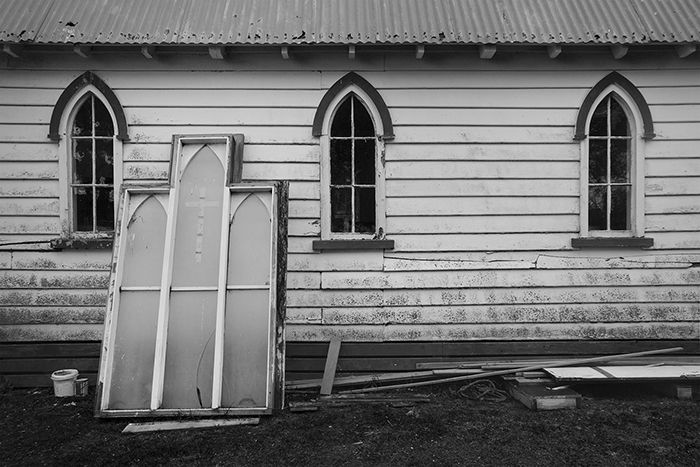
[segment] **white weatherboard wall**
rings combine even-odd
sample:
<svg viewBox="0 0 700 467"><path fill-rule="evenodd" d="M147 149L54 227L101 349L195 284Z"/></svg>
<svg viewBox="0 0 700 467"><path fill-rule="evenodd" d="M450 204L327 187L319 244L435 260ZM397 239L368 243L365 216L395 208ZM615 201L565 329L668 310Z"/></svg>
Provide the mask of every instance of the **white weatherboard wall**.
<svg viewBox="0 0 700 467"><path fill-rule="evenodd" d="M84 71L92 70L112 88L124 107L131 140L124 144L124 182L163 182L167 177L173 134L244 133L245 141L243 180L290 179L287 340L326 340L335 335L347 341L500 339L694 339L700 334L700 53L681 60L670 50L633 50L622 60L613 60L607 51L575 50L551 61L543 50L500 51L492 60L479 60L475 49L449 54L428 54L422 61L407 52L361 54L352 62L340 51L301 53L295 59L283 60L277 51L233 54L225 61L194 54L162 55L151 61L135 53L111 54L96 50L88 60L68 53L25 53L20 59L0 58L0 242L52 239L59 235L59 167L65 157L47 137L52 108L65 86ZM352 69L378 88L393 117L396 139L386 144L386 234L397 244L394 251L314 252L310 244L320 236L319 140L310 134L314 112L327 88ZM636 84L650 105L657 137L647 143L645 201L647 235L655 240L650 250L571 250L570 241L579 234L579 143L572 140L577 110L590 88L614 69ZM0 341L100 340L111 254L105 251L47 251L43 245L26 245L0 250Z"/></svg>

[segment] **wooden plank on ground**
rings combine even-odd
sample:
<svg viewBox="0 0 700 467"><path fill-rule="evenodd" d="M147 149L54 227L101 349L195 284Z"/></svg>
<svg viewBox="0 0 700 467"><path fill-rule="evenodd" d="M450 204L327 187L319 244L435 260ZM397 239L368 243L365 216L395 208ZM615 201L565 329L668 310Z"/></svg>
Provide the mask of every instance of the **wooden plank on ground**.
<svg viewBox="0 0 700 467"><path fill-rule="evenodd" d="M319 408L318 404L311 402L289 402L289 408L290 412L310 412L317 411Z"/></svg>
<svg viewBox="0 0 700 467"><path fill-rule="evenodd" d="M334 387L348 386L364 384L370 384L382 382L411 380L430 377L436 374L432 369L428 371L408 372L383 373L364 375L347 376L334 378L333 383ZM320 387L323 381L322 379L311 379L305 380L288 381L286 385L286 390L303 389L310 389Z"/></svg>
<svg viewBox="0 0 700 467"><path fill-rule="evenodd" d="M380 373L374 374L337 377L333 380L333 387L349 386L367 384L375 384L383 382L391 382L419 380L442 375L453 375L480 374L483 370L475 369L447 369L445 370L433 370L410 372ZM323 381L319 379L302 380L288 381L286 385L287 390L313 389L321 386Z"/></svg>
<svg viewBox="0 0 700 467"><path fill-rule="evenodd" d="M328 351L320 393L320 394L325 395L331 394L337 365L338 357L340 351L341 341L340 339L335 338L330 341Z"/></svg>
<svg viewBox="0 0 700 467"><path fill-rule="evenodd" d="M521 372L542 370L545 366L551 368L592 363L604 362L626 358L639 357L682 351L682 347L675 347L673 348L654 350L624 354L606 356L573 360L563 360L552 365L537 365L520 368L485 372L475 375L464 375L435 380L427 381L413 382L405 384L399 384L380 387L368 388L343 391L343 393L358 393L373 392L424 386L430 385L451 383L461 381L465 381L489 377L498 376Z"/></svg>
<svg viewBox="0 0 700 467"><path fill-rule="evenodd" d="M580 407L581 401L581 395L575 391L569 388L553 389L543 385L527 385L521 386L510 383L507 384L509 394L531 410L547 410L574 409Z"/></svg>
<svg viewBox="0 0 700 467"><path fill-rule="evenodd" d="M371 394L338 394L320 397L317 403L331 405L337 405L353 403L360 404L406 404L425 403L430 402L430 396L419 394L407 394L385 394L381 395Z"/></svg>
<svg viewBox="0 0 700 467"><path fill-rule="evenodd" d="M551 378L533 378L513 376L504 376L503 379L505 381L511 382L518 385L551 385L555 384L555 380Z"/></svg>
<svg viewBox="0 0 700 467"><path fill-rule="evenodd" d="M137 433L159 431L165 431L191 429L211 428L220 427L248 425L258 425L260 418L236 418L234 419L218 419L196 420L172 421L129 423L121 433Z"/></svg>

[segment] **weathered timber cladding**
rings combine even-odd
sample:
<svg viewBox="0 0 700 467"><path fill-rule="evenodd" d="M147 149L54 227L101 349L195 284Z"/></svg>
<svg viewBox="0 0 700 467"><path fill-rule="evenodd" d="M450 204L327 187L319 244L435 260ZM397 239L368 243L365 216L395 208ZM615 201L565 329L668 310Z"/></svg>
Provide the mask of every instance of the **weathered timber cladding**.
<svg viewBox="0 0 700 467"><path fill-rule="evenodd" d="M685 350L670 357L673 361L690 362L696 361L700 352L700 342L695 340L624 340L586 341L560 340L556 341L478 341L379 343L344 343L341 347L336 374L343 375L373 372L404 371L415 371L417 363L440 361L481 361L510 359L530 360L534 357L549 356L552 360L582 356L595 356L682 346ZM100 342L35 342L31 343L0 343L0 377L16 387L52 386L49 374L57 368L76 368L95 385ZM287 344L286 355L286 380L319 378L323 372L328 346L326 342L295 342Z"/></svg>
<svg viewBox="0 0 700 467"><path fill-rule="evenodd" d="M86 70L93 71L111 87L124 108L131 140L123 144L123 182L162 183L168 178L172 134L237 133L245 134L243 180L290 180L287 339L291 341L325 341L335 336L347 341L600 341L696 339L700 338L700 58L696 54L682 60L668 50L633 50L622 60L613 60L607 51L575 50L551 61L544 52L525 49L517 52L501 51L491 60L479 60L475 54L436 54L429 60L417 60L408 52L367 52L351 62L341 52L303 52L299 59L282 60L278 53L239 53L229 60L213 60L202 54L164 55L161 60L146 60L137 53L95 53L87 60L68 53L25 53L20 59L0 58L0 243L50 240L60 234L59 172L66 158L47 137L49 120L56 100L70 82ZM384 251L313 251L312 242L320 239L320 144L310 131L316 108L330 86L352 69L376 87L390 109L396 137L386 144L386 233L396 248ZM573 250L570 242L579 233L580 145L572 139L578 109L591 87L613 69L636 85L650 106L657 137L645 143L645 234L655 240L653 248L642 250ZM109 251L50 251L47 243L0 247L0 342L100 340L110 257Z"/></svg>

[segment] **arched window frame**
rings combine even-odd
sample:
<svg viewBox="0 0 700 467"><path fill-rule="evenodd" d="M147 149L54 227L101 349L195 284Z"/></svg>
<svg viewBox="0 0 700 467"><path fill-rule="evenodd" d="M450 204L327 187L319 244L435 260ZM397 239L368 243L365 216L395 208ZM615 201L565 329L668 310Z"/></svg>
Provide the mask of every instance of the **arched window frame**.
<svg viewBox="0 0 700 467"><path fill-rule="evenodd" d="M114 132L113 138L114 202L114 209L115 229L119 200L123 178L123 140L128 138L124 132L125 128L123 112L120 105L116 112L108 98L94 83L83 79L87 74L75 80L64 92L57 103L52 120L50 138L58 141L59 169L59 199L62 236L67 237L84 237L89 238L112 237L113 231L97 232L77 231L74 226L73 217L74 212L71 192L73 155L72 150L72 125L76 115L81 106L91 94L101 101L107 109L112 120ZM79 88L75 88L75 83L81 79L85 80ZM59 120L55 119L57 111L61 111ZM100 79L90 75L92 79Z"/></svg>
<svg viewBox="0 0 700 467"><path fill-rule="evenodd" d="M586 133L580 138L581 169L580 174L580 237L643 237L645 229L644 216L644 182L645 140L653 136L649 136L649 128L645 129L646 120L637 103L638 99L620 84L613 82L600 90L595 99L587 99L586 106L587 114L585 120L579 119L577 127L577 137L582 130ZM609 96L615 98L626 114L630 129L630 179L632 183L631 189L630 230L589 230L588 204L589 168L589 142L588 133L593 115L599 104ZM579 127L581 122L585 122L583 130Z"/></svg>
<svg viewBox="0 0 700 467"><path fill-rule="evenodd" d="M349 80L339 89L330 89L317 112L314 127L314 135L320 136L321 154L321 171L320 175L321 193L321 240L362 240L383 238L386 227L385 202L385 139L393 138L393 129L386 129L384 124L387 120L389 114L382 99L378 105L375 101L379 94L363 79L352 73L357 79ZM347 233L331 232L331 214L330 191L331 172L330 159L330 132L331 124L340 105L352 93L367 110L372 120L376 137L375 142L375 233ZM322 121L318 112L324 112ZM347 75L336 84L343 82Z"/></svg>

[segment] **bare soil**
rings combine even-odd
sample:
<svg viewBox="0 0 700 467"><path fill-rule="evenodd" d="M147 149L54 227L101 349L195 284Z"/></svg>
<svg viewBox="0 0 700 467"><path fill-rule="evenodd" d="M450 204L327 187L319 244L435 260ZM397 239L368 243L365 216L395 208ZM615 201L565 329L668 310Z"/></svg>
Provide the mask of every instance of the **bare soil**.
<svg viewBox="0 0 700 467"><path fill-rule="evenodd" d="M408 407L354 405L340 408L325 407L316 412L294 414L287 411L261 420L260 425L140 434L120 434L128 420L100 420L93 418L93 398L56 398L47 390L13 390L0 395L0 444L2 465L306 465L631 465L695 466L700 463L700 403L663 398L633 388L608 386L602 389L585 389L582 409L533 413L512 399L501 403L476 402L458 398L453 387L437 389L431 394L431 402Z"/></svg>

